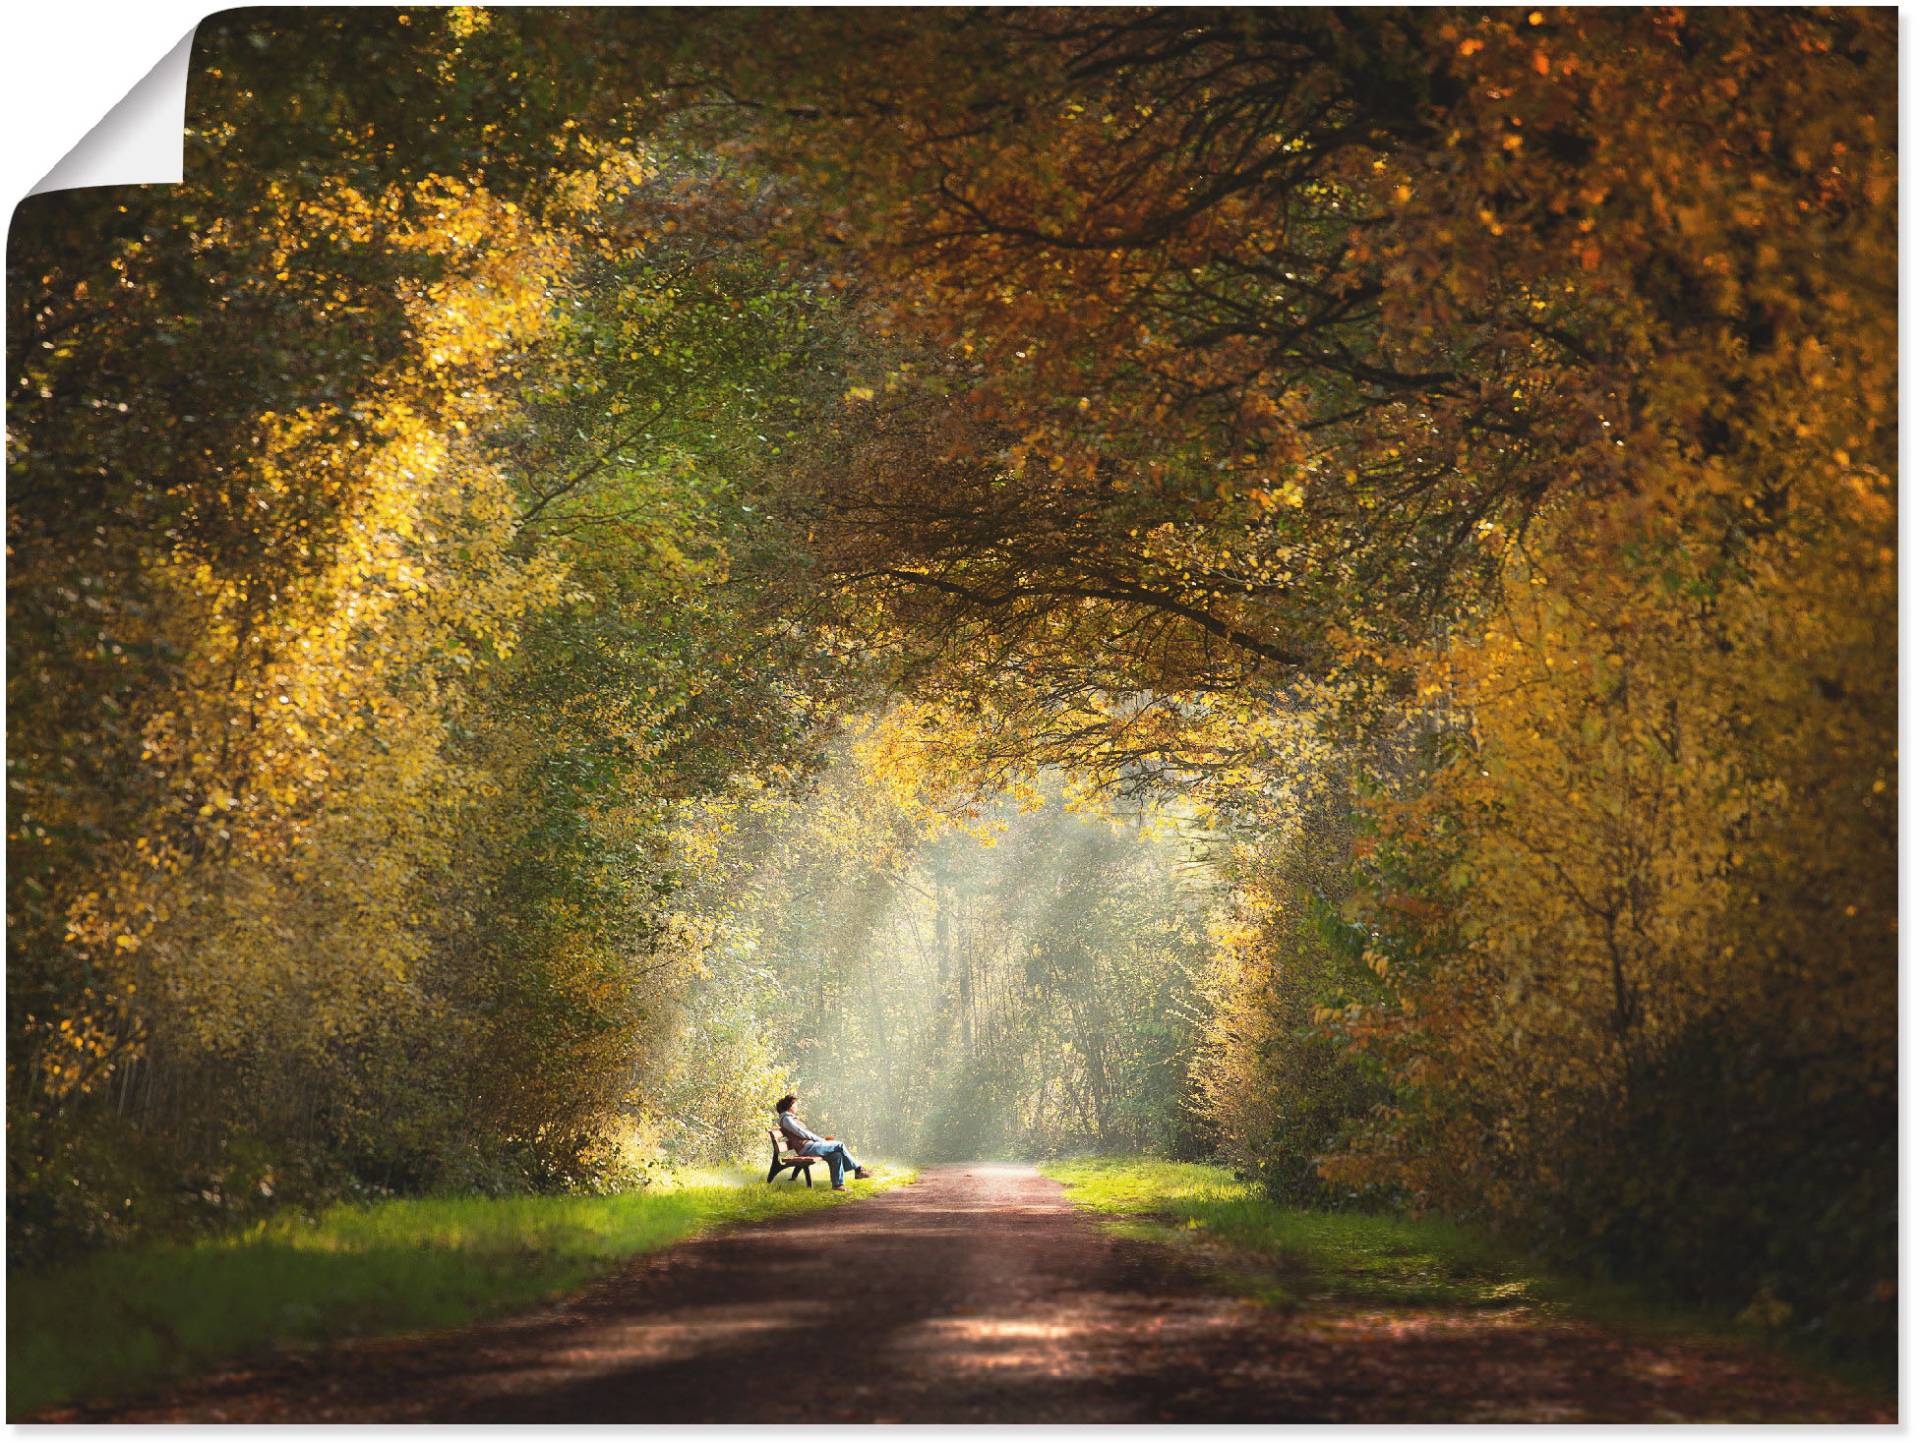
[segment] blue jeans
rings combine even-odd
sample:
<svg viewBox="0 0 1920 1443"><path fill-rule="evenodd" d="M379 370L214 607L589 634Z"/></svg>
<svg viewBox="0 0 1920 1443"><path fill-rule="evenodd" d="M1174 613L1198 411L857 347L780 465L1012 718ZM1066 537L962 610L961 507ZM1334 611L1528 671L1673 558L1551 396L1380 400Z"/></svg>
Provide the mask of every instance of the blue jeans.
<svg viewBox="0 0 1920 1443"><path fill-rule="evenodd" d="M859 1165L850 1155L844 1143L836 1142L807 1143L802 1150L803 1154L820 1157L828 1162L833 1187L842 1186L842 1177L846 1171L858 1169Z"/></svg>

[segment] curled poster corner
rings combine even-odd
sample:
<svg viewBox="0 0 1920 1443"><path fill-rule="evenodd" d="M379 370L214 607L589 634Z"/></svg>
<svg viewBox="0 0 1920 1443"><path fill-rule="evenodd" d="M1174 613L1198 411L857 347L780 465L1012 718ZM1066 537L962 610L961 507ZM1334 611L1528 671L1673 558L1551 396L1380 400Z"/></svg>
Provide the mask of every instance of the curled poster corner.
<svg viewBox="0 0 1920 1443"><path fill-rule="evenodd" d="M31 195L81 187L179 183L183 180L186 88L194 34L192 29L30 191Z"/></svg>

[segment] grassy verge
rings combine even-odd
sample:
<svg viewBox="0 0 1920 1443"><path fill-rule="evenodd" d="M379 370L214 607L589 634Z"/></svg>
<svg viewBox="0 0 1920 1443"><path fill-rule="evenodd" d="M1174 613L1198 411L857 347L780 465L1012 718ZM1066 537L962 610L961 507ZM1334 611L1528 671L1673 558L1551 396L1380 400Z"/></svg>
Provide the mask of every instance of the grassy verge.
<svg viewBox="0 0 1920 1443"><path fill-rule="evenodd" d="M603 1197L431 1198L335 1207L315 1219L281 1218L234 1235L182 1245L98 1254L57 1269L8 1278L8 1419L67 1402L139 1393L167 1380L292 1344L449 1326L510 1311L576 1289L629 1257L668 1246L716 1227L827 1207L914 1180L912 1170L881 1167L872 1182L851 1184L849 1192L763 1183L759 1174L701 1174L674 1185Z"/></svg>
<svg viewBox="0 0 1920 1443"><path fill-rule="evenodd" d="M1162 1242L1216 1241L1233 1249L1242 1262L1262 1265L1250 1272L1235 1270L1235 1283L1273 1303L1296 1303L1337 1299L1379 1305L1424 1306L1507 1306L1532 1294L1542 1281L1470 1233L1442 1221L1369 1214L1322 1212L1284 1208L1266 1199L1255 1184L1238 1181L1224 1167L1145 1160L1092 1158L1044 1164L1041 1171L1067 1185L1074 1204L1107 1217L1120 1232Z"/></svg>
<svg viewBox="0 0 1920 1443"><path fill-rule="evenodd" d="M1775 1344L1781 1340L1725 1317L1666 1304L1633 1285L1569 1279L1446 1220L1304 1210L1279 1206L1222 1167L1136 1159L1092 1158L1042 1164L1043 1173L1067 1185L1073 1203L1106 1217L1117 1231L1149 1240L1194 1248L1198 1259L1229 1289L1281 1306L1336 1304L1363 1307L1530 1308L1546 1316L1571 1316L1641 1334ZM1894 1385L1889 1363L1836 1358L1810 1347L1790 1349L1819 1368L1870 1392L1889 1393Z"/></svg>

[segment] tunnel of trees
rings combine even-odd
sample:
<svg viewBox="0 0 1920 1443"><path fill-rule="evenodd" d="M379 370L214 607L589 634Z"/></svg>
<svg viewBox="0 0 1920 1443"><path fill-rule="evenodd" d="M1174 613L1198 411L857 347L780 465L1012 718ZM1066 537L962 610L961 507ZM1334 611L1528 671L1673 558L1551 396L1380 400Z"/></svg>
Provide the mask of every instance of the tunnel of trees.
<svg viewBox="0 0 1920 1443"><path fill-rule="evenodd" d="M1229 1160L1290 1201L1439 1210L1589 1267L1642 1274L1729 1308L1763 1297L1839 1337L1891 1337L1895 1267L1896 18L1890 11L590 11L224 11L198 31L183 184L35 197L9 236L8 1221L16 1263L346 1194L639 1186L656 1167L751 1152L780 1091L884 1151L926 1158L1126 1149Z"/></svg>

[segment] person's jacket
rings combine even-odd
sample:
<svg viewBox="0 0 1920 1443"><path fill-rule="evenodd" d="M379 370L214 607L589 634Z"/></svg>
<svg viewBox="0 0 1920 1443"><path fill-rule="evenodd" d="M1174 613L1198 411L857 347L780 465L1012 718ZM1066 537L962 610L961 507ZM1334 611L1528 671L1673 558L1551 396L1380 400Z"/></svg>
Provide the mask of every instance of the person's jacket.
<svg viewBox="0 0 1920 1443"><path fill-rule="evenodd" d="M791 1111L778 1113L778 1119L780 1130L796 1152L801 1151L806 1144L824 1142L822 1138L815 1134L796 1118Z"/></svg>

